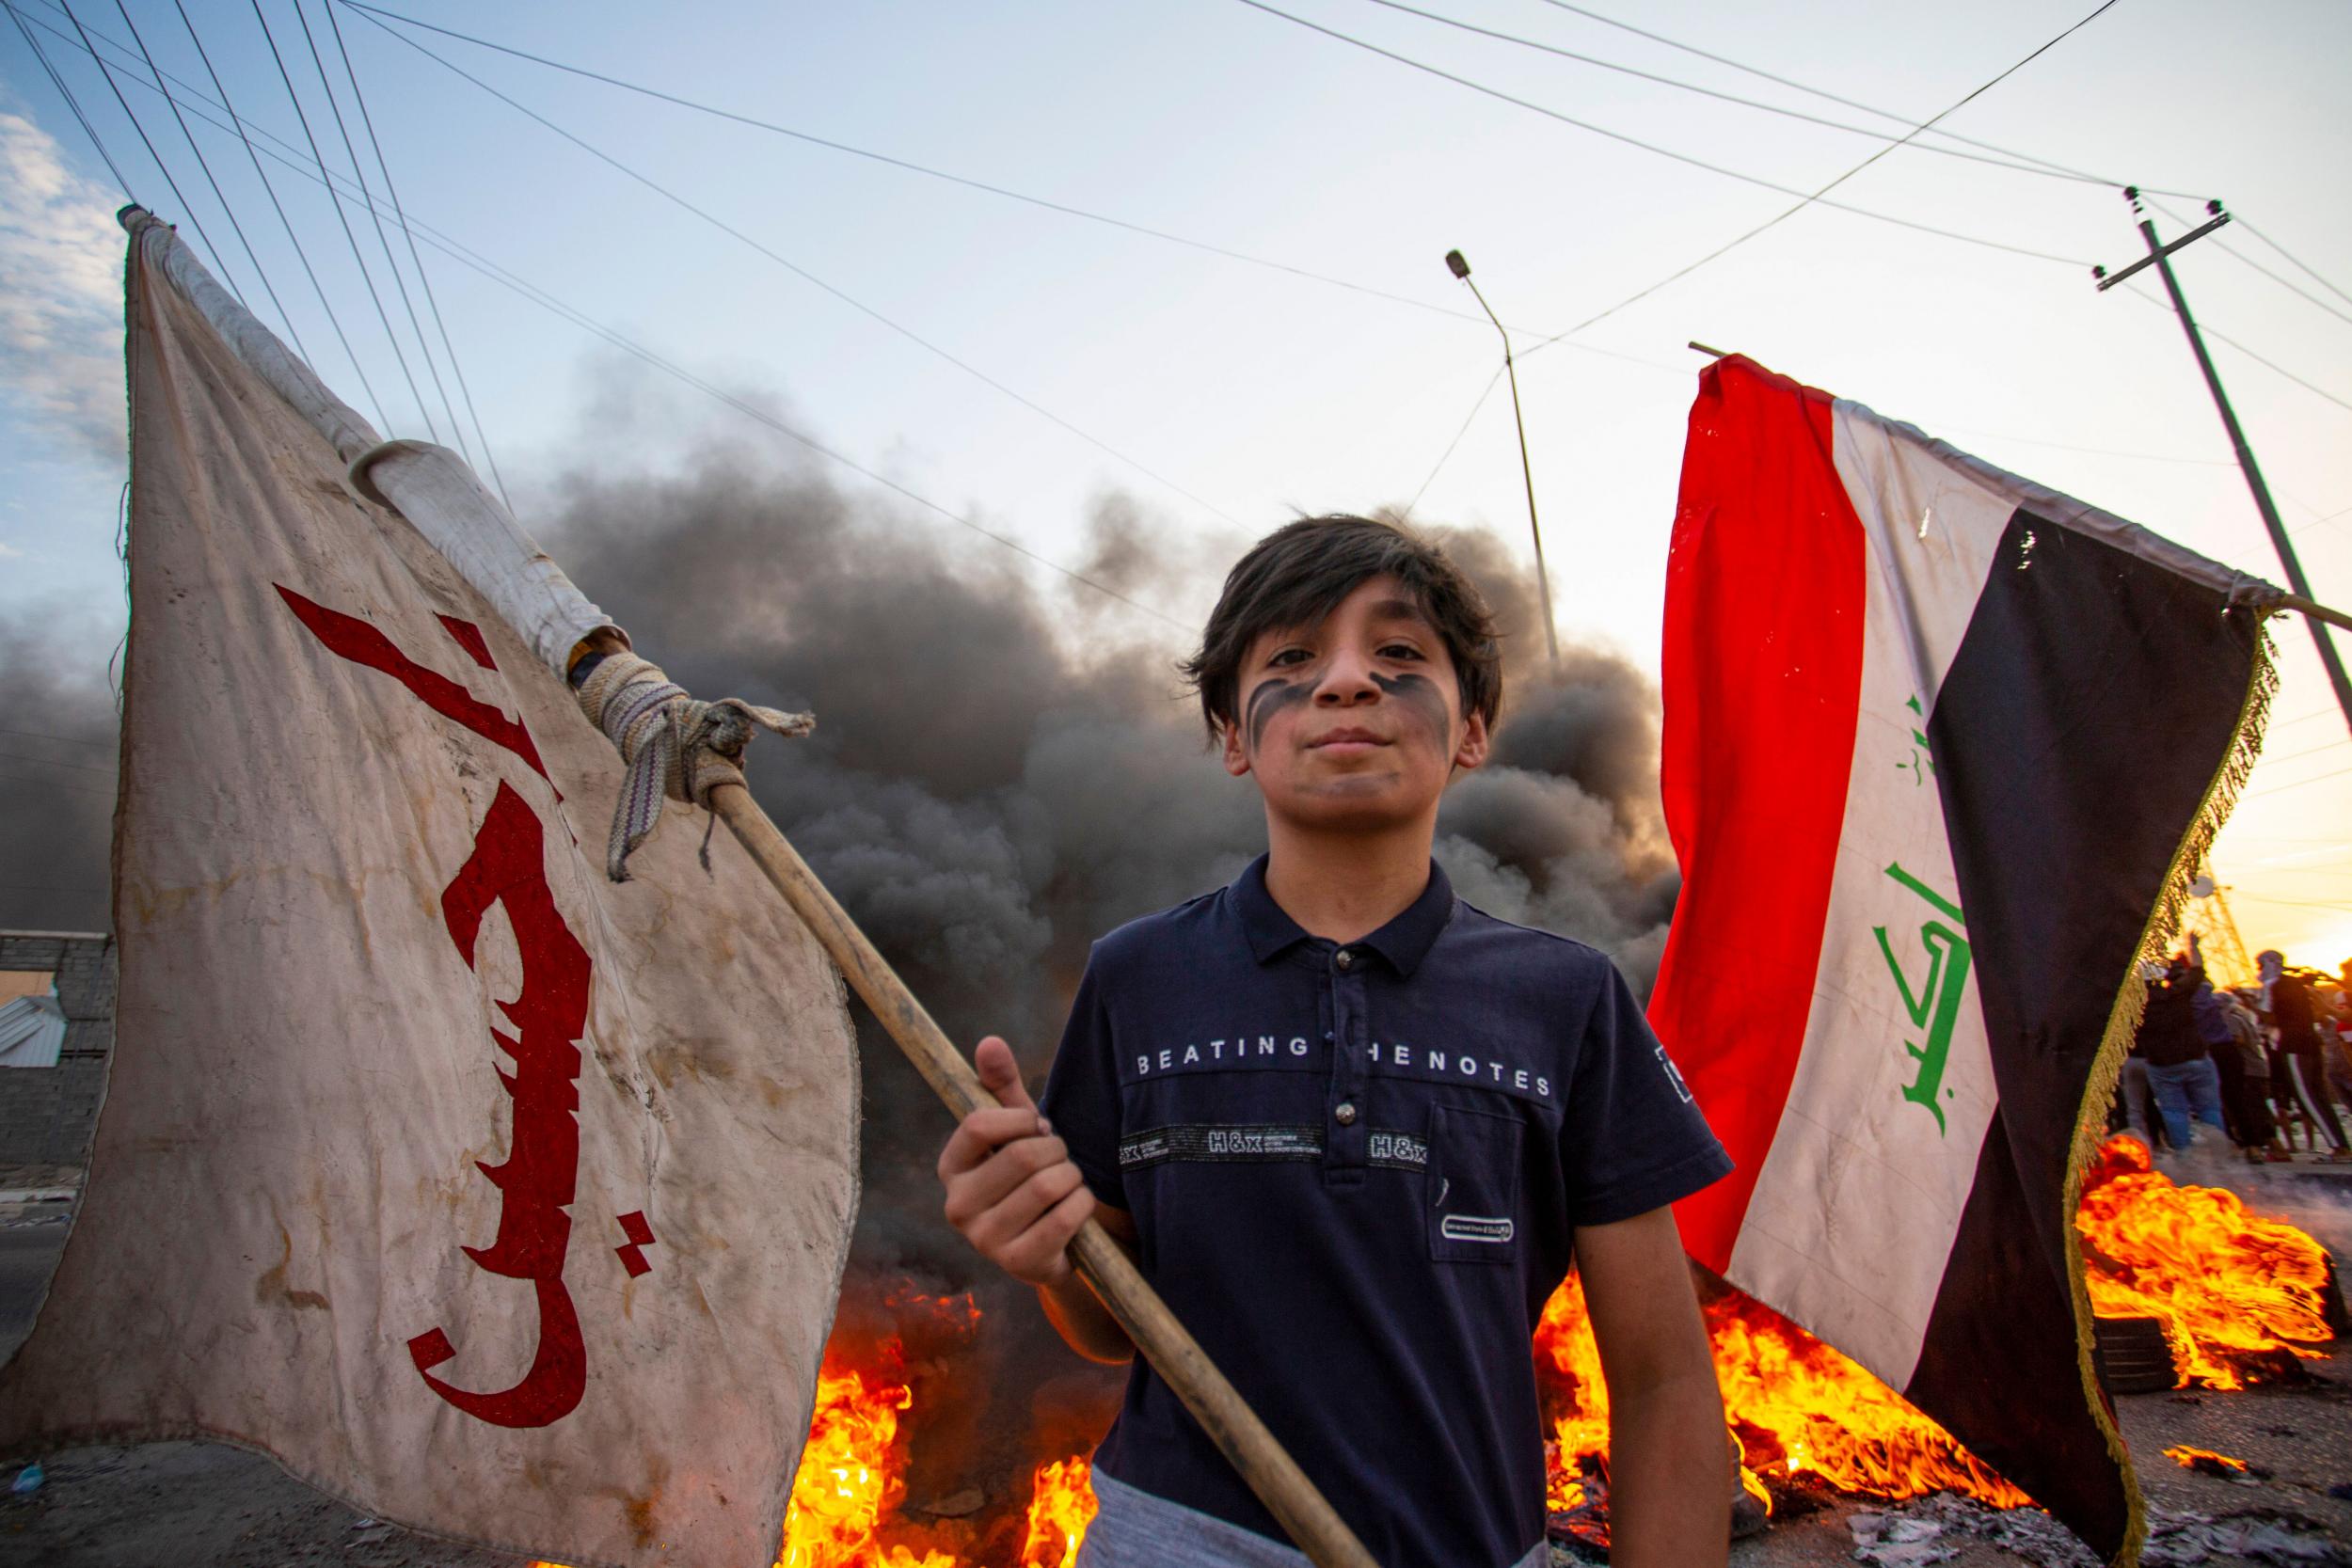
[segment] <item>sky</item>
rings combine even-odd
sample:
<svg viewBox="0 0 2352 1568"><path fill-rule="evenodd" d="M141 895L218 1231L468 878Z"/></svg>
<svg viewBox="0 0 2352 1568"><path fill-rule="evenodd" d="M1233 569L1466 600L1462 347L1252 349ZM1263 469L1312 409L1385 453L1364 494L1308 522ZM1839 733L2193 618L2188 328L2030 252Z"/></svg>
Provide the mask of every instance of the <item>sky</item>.
<svg viewBox="0 0 2352 1568"><path fill-rule="evenodd" d="M9 0L113 159L112 170L13 22L0 26L0 626L39 626L56 657L102 674L125 617L115 544L124 463L118 206L128 193L167 217L356 406L395 436L462 436L480 464L483 437L526 528L580 467L675 468L712 432L818 443L946 541L983 527L1054 566L1082 565L1089 514L1123 496L1164 542L1214 566L1294 512L1405 507L1427 522L1483 525L1527 551L1529 512L1497 333L1441 259L1457 246L1517 344L1532 479L1560 629L1656 669L1664 561L1699 341L1743 353L2262 577L2282 576L2182 334L2149 277L2098 293L2089 272L2143 253L2118 181L2144 182L2168 239L2218 196L2239 221L2180 254L2179 271L2235 404L2318 598L2352 602L2352 124L2341 96L2352 9L2331 0L2255 0L2221 14L2185 1L1994 0L1955 8L1847 0L1602 0L1584 11L1549 0L1173 0L1156 7L551 3L398 0L402 14L800 133L718 119L337 3L261 4L329 166L351 168L302 25L315 39L373 186L372 125L404 212L432 232L735 401L687 389L615 443L613 400L668 372L437 248L408 250L293 169L192 119L209 177L147 78L122 9L72 0L73 14L118 68L109 85L56 0ZM2214 861L2249 943L2331 963L2352 953L2352 742L2300 623L2282 619L2271 738ZM233 104L297 164L310 148L251 5L199 0L174 5L123 0L164 71ZM1119 611L1176 650L1208 610L1206 597ZM1879 153L1818 202L1679 277L1672 276ZM1814 124L1556 54L1559 50L1838 123ZM465 388L422 297L430 282ZM7 736L12 768L49 752Z"/></svg>

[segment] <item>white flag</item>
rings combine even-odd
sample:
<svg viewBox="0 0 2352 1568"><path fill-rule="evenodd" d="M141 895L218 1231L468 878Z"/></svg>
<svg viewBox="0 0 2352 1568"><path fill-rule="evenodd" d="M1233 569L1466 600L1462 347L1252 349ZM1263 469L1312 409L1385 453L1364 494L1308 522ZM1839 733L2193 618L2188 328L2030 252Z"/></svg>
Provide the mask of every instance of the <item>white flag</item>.
<svg viewBox="0 0 2352 1568"><path fill-rule="evenodd" d="M37 1331L0 1377L0 1449L209 1434L266 1450L299 1478L375 1515L470 1543L572 1562L746 1568L771 1560L833 1314L856 1196L857 1063L837 974L726 835L698 865L699 824L673 823L611 884L600 863L621 766L547 664L401 515L351 497L339 452L241 359L161 262L177 242L154 231L134 245L129 276L133 463L130 643L114 892L121 972L115 1063L81 1212Z"/></svg>

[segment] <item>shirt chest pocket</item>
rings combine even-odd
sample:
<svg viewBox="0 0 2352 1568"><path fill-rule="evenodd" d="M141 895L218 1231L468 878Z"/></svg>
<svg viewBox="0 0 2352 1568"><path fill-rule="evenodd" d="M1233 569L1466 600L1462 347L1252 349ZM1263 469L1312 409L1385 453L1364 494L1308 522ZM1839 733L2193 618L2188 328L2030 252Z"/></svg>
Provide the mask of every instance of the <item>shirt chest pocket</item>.
<svg viewBox="0 0 2352 1568"><path fill-rule="evenodd" d="M1455 1107L1431 1108L1427 1227L1432 1259L1439 1262L1509 1262L1518 1258L1522 1124L1518 1118Z"/></svg>

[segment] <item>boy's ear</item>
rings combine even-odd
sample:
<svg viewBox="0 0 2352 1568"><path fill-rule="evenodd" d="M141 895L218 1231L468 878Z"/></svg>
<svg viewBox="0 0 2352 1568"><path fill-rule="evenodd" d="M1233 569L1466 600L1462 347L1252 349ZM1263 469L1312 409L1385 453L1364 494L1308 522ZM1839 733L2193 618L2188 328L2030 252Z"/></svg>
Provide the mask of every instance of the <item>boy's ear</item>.
<svg viewBox="0 0 2352 1568"><path fill-rule="evenodd" d="M1221 725L1221 738L1222 763L1229 774L1235 777L1245 776L1249 770L1249 762L1242 742L1240 727L1236 721L1227 720Z"/></svg>
<svg viewBox="0 0 2352 1568"><path fill-rule="evenodd" d="M1455 768L1464 770L1473 770L1484 765L1490 752L1490 737L1486 721L1484 714L1473 712L1466 718L1461 740L1457 746L1453 761Z"/></svg>

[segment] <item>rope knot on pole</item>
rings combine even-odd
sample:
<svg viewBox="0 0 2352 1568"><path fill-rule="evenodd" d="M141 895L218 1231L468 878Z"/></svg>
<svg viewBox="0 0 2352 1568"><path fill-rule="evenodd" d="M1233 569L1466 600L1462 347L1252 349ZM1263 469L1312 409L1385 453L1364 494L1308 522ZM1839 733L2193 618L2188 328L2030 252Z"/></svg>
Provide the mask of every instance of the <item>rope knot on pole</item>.
<svg viewBox="0 0 2352 1568"><path fill-rule="evenodd" d="M765 729L790 739L812 733L816 717L756 705L736 697L699 702L672 681L659 666L631 653L613 653L601 659L576 691L582 711L614 744L628 767L607 846L607 872L612 882L627 882L627 858L657 831L663 797L710 809L710 792L722 784L744 784L740 759L756 730ZM702 861L709 866L706 834Z"/></svg>

